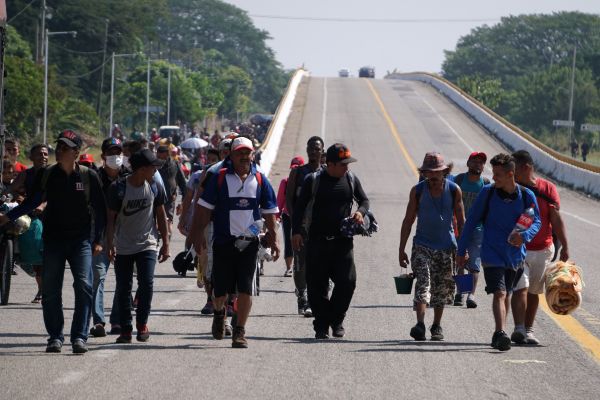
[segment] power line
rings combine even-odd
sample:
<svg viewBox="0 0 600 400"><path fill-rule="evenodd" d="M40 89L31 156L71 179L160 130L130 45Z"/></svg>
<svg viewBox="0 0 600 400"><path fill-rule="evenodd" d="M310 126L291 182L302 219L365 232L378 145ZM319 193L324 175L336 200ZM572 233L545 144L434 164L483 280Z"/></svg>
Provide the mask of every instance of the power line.
<svg viewBox="0 0 600 400"><path fill-rule="evenodd" d="M24 8L11 18L6 22L9 24L20 15L30 7L33 3L37 1L38 0L32 0L31 2L27 4Z"/></svg>
<svg viewBox="0 0 600 400"><path fill-rule="evenodd" d="M416 19L383 19L361 18L346 18L324 17L313 17L270 15L264 15L252 14L251 17L257 18L304 21L323 22L338 22L361 23L456 23L475 22L479 23L486 22L497 22L501 20L498 18L478 18L468 19L460 18L456 19L446 18L436 19L432 18Z"/></svg>
<svg viewBox="0 0 600 400"><path fill-rule="evenodd" d="M98 71L112 59L110 58L103 63L94 69L90 71L80 75L60 75L61 78L74 79L76 79L91 75L96 72Z"/></svg>
<svg viewBox="0 0 600 400"><path fill-rule="evenodd" d="M80 51L69 49L60 45L52 43L52 47L56 47L68 52L76 54L89 55L98 54L103 53L104 50L102 49L95 51Z"/></svg>

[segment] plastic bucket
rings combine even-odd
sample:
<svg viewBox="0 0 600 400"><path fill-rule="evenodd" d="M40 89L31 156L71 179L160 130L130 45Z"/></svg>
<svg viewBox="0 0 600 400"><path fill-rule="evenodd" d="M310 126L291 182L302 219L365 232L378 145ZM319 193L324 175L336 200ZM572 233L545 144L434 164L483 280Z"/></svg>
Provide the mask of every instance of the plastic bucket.
<svg viewBox="0 0 600 400"><path fill-rule="evenodd" d="M466 274L464 275L454 275L453 277L455 281L457 290L457 293L463 293L472 292L473 288L473 275L471 274Z"/></svg>
<svg viewBox="0 0 600 400"><path fill-rule="evenodd" d="M404 274L406 275L402 275L394 277L394 278L396 289L397 294L411 294L412 290L413 283L414 277L411 275Z"/></svg>

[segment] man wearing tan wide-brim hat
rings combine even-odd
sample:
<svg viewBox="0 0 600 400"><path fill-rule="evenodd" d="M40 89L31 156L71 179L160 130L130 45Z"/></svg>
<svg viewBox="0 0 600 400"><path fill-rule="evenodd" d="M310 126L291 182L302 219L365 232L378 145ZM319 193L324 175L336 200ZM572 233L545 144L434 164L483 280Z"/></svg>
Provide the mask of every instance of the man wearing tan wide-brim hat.
<svg viewBox="0 0 600 400"><path fill-rule="evenodd" d="M450 167L445 163L442 155L437 152L427 152L419 171L425 178L411 189L406 213L402 224L399 251L399 266L406 268L410 262L405 250L413 223L418 220L411 253L412 270L416 279L414 303L418 323L410 330L410 336L419 341L426 340L426 331L424 320L427 306L434 308L434 318L430 330L432 340L444 340L441 322L444 306L453 303L455 286L452 275L454 267L454 255L456 244L453 223L453 215L456 214L458 232L460 232L464 223L464 213L461 190L456 184L446 179L445 176Z"/></svg>

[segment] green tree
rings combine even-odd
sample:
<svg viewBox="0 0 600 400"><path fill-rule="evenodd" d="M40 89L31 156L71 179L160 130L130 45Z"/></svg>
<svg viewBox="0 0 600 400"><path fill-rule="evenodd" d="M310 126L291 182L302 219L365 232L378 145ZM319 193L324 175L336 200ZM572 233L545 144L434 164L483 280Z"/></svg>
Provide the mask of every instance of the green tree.
<svg viewBox="0 0 600 400"><path fill-rule="evenodd" d="M493 110L497 109L501 102L504 92L501 86L501 81L498 79L485 79L477 75L473 76L465 76L458 79L457 84L470 95L482 103L489 108Z"/></svg>

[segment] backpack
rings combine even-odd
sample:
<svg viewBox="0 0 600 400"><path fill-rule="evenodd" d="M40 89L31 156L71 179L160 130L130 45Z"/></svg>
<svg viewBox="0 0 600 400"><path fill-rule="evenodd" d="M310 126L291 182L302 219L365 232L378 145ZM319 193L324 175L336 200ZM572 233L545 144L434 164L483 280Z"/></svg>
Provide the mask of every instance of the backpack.
<svg viewBox="0 0 600 400"><path fill-rule="evenodd" d="M128 176L119 177L115 183L117 191L117 197L119 201L119 210L123 209L122 208L122 204L126 194L127 182L127 178L131 175L126 175ZM154 197L155 199L158 195L158 188L155 181L149 184Z"/></svg>
<svg viewBox="0 0 600 400"><path fill-rule="evenodd" d="M79 171L81 178L84 190L85 200L86 198L86 203L90 208L90 175L89 168L83 165L78 165ZM41 191L45 193L47 184L49 177L52 172L59 164L52 164L46 168L43 172L41 184Z"/></svg>
<svg viewBox="0 0 600 400"><path fill-rule="evenodd" d="M542 193L540 193L536 186L523 185L532 191L536 197L539 197L544 200L555 207L558 203L548 196ZM558 238L555 232L553 230L552 234L552 238L554 246L554 252L553 257L551 260L553 263L557 258L562 244Z"/></svg>
<svg viewBox="0 0 600 400"><path fill-rule="evenodd" d="M417 209L424 189L424 185L426 184L426 180L421 180L415 187L415 192L417 204ZM454 206L456 195L457 189L453 185L449 185L450 190L452 199L452 208L454 211ZM459 186L458 183L457 186Z"/></svg>
<svg viewBox="0 0 600 400"><path fill-rule="evenodd" d="M220 190L225 180L228 168L224 167L219 170L217 178L217 187L218 191ZM258 202L260 200L263 180L262 174L258 171L257 172L256 170L255 175L257 182L257 192L256 197Z"/></svg>
<svg viewBox="0 0 600 400"><path fill-rule="evenodd" d="M316 199L316 196L320 181L320 177L323 171L323 168L321 168L316 171L308 175L312 175L313 179L311 187L311 197L305 209L303 221L303 229L305 230L304 234L308 235L312 222L312 218L314 203ZM346 174L351 189L352 195L352 199L348 206L351 212L354 201L355 177L350 170Z"/></svg>

